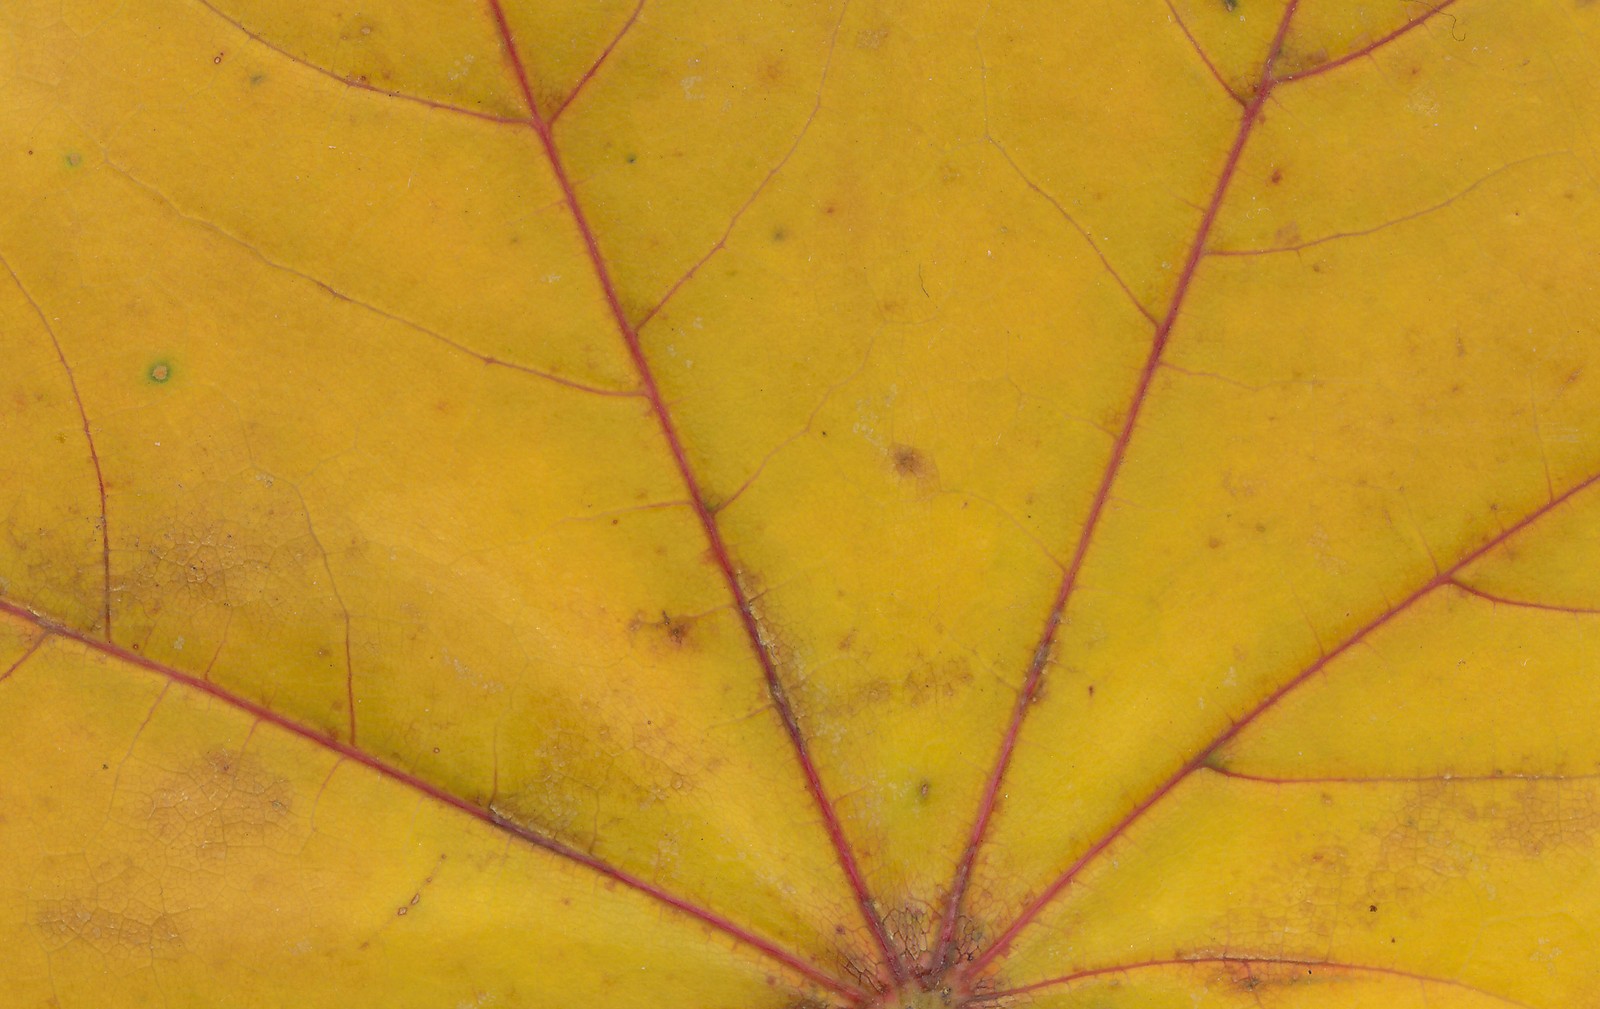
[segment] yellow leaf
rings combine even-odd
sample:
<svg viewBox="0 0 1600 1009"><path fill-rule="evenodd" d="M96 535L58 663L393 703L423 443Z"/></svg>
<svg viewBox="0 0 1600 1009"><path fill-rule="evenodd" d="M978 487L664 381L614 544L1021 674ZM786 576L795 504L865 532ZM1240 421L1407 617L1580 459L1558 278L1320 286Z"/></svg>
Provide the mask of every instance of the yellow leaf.
<svg viewBox="0 0 1600 1009"><path fill-rule="evenodd" d="M270 0L13 0L0 11L0 725L0 934L5 1006L583 1006L719 1009L1578 1007L1600 1005L1600 369L1600 5L1587 0L1138 0L1090 4L627 0L380 0L354 8Z"/></svg>

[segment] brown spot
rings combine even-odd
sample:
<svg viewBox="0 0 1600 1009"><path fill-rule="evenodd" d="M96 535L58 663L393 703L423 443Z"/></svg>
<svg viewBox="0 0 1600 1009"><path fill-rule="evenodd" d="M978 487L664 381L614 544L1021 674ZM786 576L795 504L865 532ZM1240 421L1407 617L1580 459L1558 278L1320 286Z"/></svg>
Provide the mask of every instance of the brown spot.
<svg viewBox="0 0 1600 1009"><path fill-rule="evenodd" d="M927 464L919 451L910 446L898 444L892 447L891 453L895 468L902 476L915 477L923 475Z"/></svg>
<svg viewBox="0 0 1600 1009"><path fill-rule="evenodd" d="M1281 168L1274 167L1269 179L1270 184L1277 185L1281 183L1283 178L1283 173Z"/></svg>
<svg viewBox="0 0 1600 1009"><path fill-rule="evenodd" d="M220 64L225 57L226 53L224 51L218 53L213 57L212 62L215 64Z"/></svg>
<svg viewBox="0 0 1600 1009"><path fill-rule="evenodd" d="M974 678L971 670L964 661L951 660L939 665L931 664L908 672L901 684L901 690L906 702L912 707L919 707L930 702L953 700Z"/></svg>

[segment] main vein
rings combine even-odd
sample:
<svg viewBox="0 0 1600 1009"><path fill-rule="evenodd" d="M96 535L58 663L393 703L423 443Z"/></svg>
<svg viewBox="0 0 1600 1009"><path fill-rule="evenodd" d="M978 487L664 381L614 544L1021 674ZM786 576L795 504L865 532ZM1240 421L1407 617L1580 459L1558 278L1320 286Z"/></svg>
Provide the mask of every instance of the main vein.
<svg viewBox="0 0 1600 1009"><path fill-rule="evenodd" d="M777 665L748 594L741 583L729 549L702 489L675 423L644 352L638 332L623 307L611 271L565 167L554 137L552 124L540 114L530 80L500 0L487 0L509 62L529 109L529 126L536 136L582 238L591 266L680 476L715 563L725 583L761 672L775 712L782 724L839 863L880 954L896 982L905 980L905 969L899 953L890 942L882 915L871 895L833 804L827 795L794 708L779 675Z"/></svg>
<svg viewBox="0 0 1600 1009"><path fill-rule="evenodd" d="M983 846L1027 713L1035 701L1084 562L1101 521L1174 328L1205 253L1207 242L1237 171L1245 147L1271 93L1273 84L1272 69L1300 0L1292 0L1285 9L1268 52L1255 93L1241 114L1238 128L1193 238L1166 310L1156 330L1124 418L1032 656L1010 718L946 900L938 941L939 961L947 967L953 962L955 941L961 910L979 850Z"/></svg>
<svg viewBox="0 0 1600 1009"><path fill-rule="evenodd" d="M27 659L49 637L74 641L96 652L156 674L200 692L337 755L534 846L579 865L690 916L786 966L820 986L854 1001L862 998L862 993L780 946L721 915L616 866L473 803L363 750L204 679L48 618L1 598L0 612L28 622L44 632L22 658Z"/></svg>
<svg viewBox="0 0 1600 1009"><path fill-rule="evenodd" d="M1250 135L1269 97L1277 87L1315 77L1364 57L1408 34L1458 1L1441 0L1399 28L1348 55L1313 68L1276 77L1273 70L1300 0L1290 0L1281 18L1253 98L1242 115L1238 131L1186 260L1185 266L1146 363L1128 415L1033 660L968 847L963 856L947 908L946 928L952 935L971 868L992 811L1027 707L1035 695L1078 571L1164 350L1199 262L1207 253L1207 241ZM990 946L962 967L967 978L975 977L1007 950L1015 938L1067 887L1148 812L1209 761L1222 748L1294 690L1320 673L1330 662L1439 588L1457 584L1459 572L1579 493L1600 482L1598 473L1563 491L1471 551L1367 623L1332 651L1325 652L1202 747L1036 896Z"/></svg>

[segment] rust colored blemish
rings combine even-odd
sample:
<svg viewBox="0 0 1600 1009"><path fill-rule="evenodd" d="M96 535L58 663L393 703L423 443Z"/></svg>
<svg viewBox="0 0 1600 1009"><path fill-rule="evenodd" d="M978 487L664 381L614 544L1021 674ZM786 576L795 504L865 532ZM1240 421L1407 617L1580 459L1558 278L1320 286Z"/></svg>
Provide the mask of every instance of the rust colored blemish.
<svg viewBox="0 0 1600 1009"><path fill-rule="evenodd" d="M782 60L770 57L762 62L758 71L758 76L761 81L769 85L776 85L784 81L787 76L786 69Z"/></svg>
<svg viewBox="0 0 1600 1009"><path fill-rule="evenodd" d="M636 636L643 631L649 631L671 643L673 647L681 648L690 643L690 634L692 627L692 617L675 617L663 609L660 615L660 620L646 620L642 615L633 617L628 626L629 636Z"/></svg>
<svg viewBox="0 0 1600 1009"><path fill-rule="evenodd" d="M896 471L904 476L917 477L924 475L927 464L922 455L918 450L910 446L898 444L892 447L891 454Z"/></svg>

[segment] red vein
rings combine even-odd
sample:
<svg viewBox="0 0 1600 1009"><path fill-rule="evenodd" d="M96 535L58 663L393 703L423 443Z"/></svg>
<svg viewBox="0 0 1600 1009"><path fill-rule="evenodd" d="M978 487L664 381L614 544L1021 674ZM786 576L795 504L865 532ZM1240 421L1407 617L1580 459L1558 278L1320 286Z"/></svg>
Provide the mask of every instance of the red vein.
<svg viewBox="0 0 1600 1009"><path fill-rule="evenodd" d="M1575 615L1600 615L1600 608L1576 607L1514 599L1493 594L1480 590L1457 579L1452 578L1450 582L1454 587L1467 594L1484 600L1493 604L1551 612Z"/></svg>
<svg viewBox="0 0 1600 1009"><path fill-rule="evenodd" d="M1205 768L1214 755L1291 692L1323 671L1331 662L1413 607L1417 602L1442 586L1453 585L1457 573L1600 480L1598 472L1532 511L1429 579L1405 598L1377 615L1336 647L1296 674L1200 749L1064 871L1042 893L1031 902L990 948L969 964L968 972L975 975L1003 952L1017 936L1031 922L1094 861L1157 804L1199 769Z"/></svg>
<svg viewBox="0 0 1600 1009"><path fill-rule="evenodd" d="M0 263L44 327L67 379L87 446L96 481L99 501L99 528L101 544L103 585L100 621L104 636L109 640L112 634L111 617L111 572L106 483L85 407L75 376L51 323L39 304L4 257L0 257Z"/></svg>
<svg viewBox="0 0 1600 1009"><path fill-rule="evenodd" d="M193 0L198 4L261 46L297 64L349 87L443 111L456 113L491 122L521 125L527 120L517 117L507 117L376 86L363 79L347 77L298 55L268 40L212 4L209 0Z"/></svg>
<svg viewBox="0 0 1600 1009"><path fill-rule="evenodd" d="M488 367L497 367L530 375L576 391L611 397L639 397L637 390L620 390L591 385L553 373L486 354L419 323L354 296L309 273L276 260L249 241L204 218L186 212L162 191L108 158L104 164L154 199L176 216L239 246L267 266L305 281L338 300L373 313L430 338L459 353L479 361Z"/></svg>
<svg viewBox="0 0 1600 1009"><path fill-rule="evenodd" d="M115 803L117 794L120 787L120 780L144 732L148 728L158 709L170 690L174 681L170 679L165 679L156 697L149 707L145 716L136 729L113 775L107 806L108 818ZM251 728L252 733L257 723L253 722Z"/></svg>
<svg viewBox="0 0 1600 1009"><path fill-rule="evenodd" d="M1401 27L1383 36L1366 46L1326 63L1279 78L1277 83L1288 83L1307 79L1325 73L1356 60L1370 55L1376 50L1412 31L1454 4L1457 0L1442 0L1442 2L1430 7L1427 12L1411 20Z"/></svg>
<svg viewBox="0 0 1600 1009"><path fill-rule="evenodd" d="M1209 772L1221 777L1253 783L1276 786L1344 784L1353 785L1379 784L1472 783L1503 782L1555 782L1592 780L1600 778L1600 773L1572 774L1505 773L1475 774L1459 774L1445 773L1414 775L1378 776L1330 776L1284 777L1255 774L1209 765L1205 769Z"/></svg>
<svg viewBox="0 0 1600 1009"><path fill-rule="evenodd" d="M1007 148L991 135L986 138L995 147L1025 185L1052 206L1071 228L1081 236L1100 261L1103 267L1138 312L1153 325L1159 324L1155 316L1141 301L1110 261L1104 251L1085 228L1078 222L1056 198L1031 178L1015 160Z"/></svg>
<svg viewBox="0 0 1600 1009"><path fill-rule="evenodd" d="M297 485L291 485L299 501L306 521L308 534L321 557L333 596L340 608L343 622L343 634L349 743L354 746L357 741L357 721L354 688L354 678L352 648L352 623L350 611L342 596L332 569L331 560L315 529L309 506Z"/></svg>
<svg viewBox="0 0 1600 1009"><path fill-rule="evenodd" d="M1199 956L1161 959L1089 969L996 993L985 998L997 999L1114 974L1124 974L1139 970L1177 966L1226 966L1234 964L1249 966L1274 966L1360 973L1391 977L1423 983L1452 987L1526 1009L1533 1009L1525 1003L1451 978L1418 973L1396 968L1354 963L1245 956Z"/></svg>
<svg viewBox="0 0 1600 1009"><path fill-rule="evenodd" d="M853 1000L863 999L866 994L839 981L794 954L717 913L678 896L642 878L470 802L366 752L213 683L67 626L0 598L0 611L31 623L50 635L72 640L96 652L156 674L207 695L256 719L361 765L383 777L556 856L572 862L687 915L782 964L824 989Z"/></svg>
<svg viewBox="0 0 1600 1009"><path fill-rule="evenodd" d="M753 653L761 669L774 708L788 736L808 790L818 810L839 863L872 936L897 982L905 979L905 969L889 938L836 812L825 791L793 707L779 677L776 664L748 596L738 578L732 556L691 465L686 450L644 352L639 336L623 307L610 270L562 160L550 125L540 117L530 81L500 0L486 0L501 37L505 55L521 87L530 114L528 125L537 137L583 241L593 271L690 499L690 504L708 542L709 552L727 587Z"/></svg>
<svg viewBox="0 0 1600 1009"><path fill-rule="evenodd" d="M815 100L805 120L790 146L775 165L770 169L744 202L734 213L723 233L709 250L669 287L657 302L639 320L636 328L643 329L665 306L718 252L722 251L741 219L773 180L787 164L798 149L812 126L821 107L823 94L831 67L839 30L849 2L840 7L840 13L829 39L827 55L824 62Z"/></svg>
<svg viewBox="0 0 1600 1009"><path fill-rule="evenodd" d="M1171 0L1166 0L1167 7L1173 20L1179 27L1195 52L1202 61L1212 76L1234 102L1243 107L1249 103L1229 84L1190 30L1173 4Z"/></svg>
<svg viewBox="0 0 1600 1009"><path fill-rule="evenodd" d="M876 336L868 338L866 351L855 369L827 387L812 408L803 427L793 433L768 451L745 480L729 495L711 509L715 515L720 515L737 502L740 498L760 477L769 463L783 450L811 432L815 426L819 415L837 391L857 379L866 368L875 347Z"/></svg>
<svg viewBox="0 0 1600 1009"><path fill-rule="evenodd" d="M625 23L576 84L567 96L551 114L548 121L550 125L554 124L579 95L609 57L617 46L633 27L644 7L645 0L638 0L637 4Z"/></svg>
<svg viewBox="0 0 1600 1009"><path fill-rule="evenodd" d="M0 683L4 682L14 674L36 653L52 635L47 631L42 631L30 644L27 648L0 676Z"/></svg>
<svg viewBox="0 0 1600 1009"><path fill-rule="evenodd" d="M943 914L939 942L939 962L950 964L960 913L978 852L983 845L1025 718L1038 693L1067 606L1073 594L1085 558L1126 455L1136 425L1149 394L1166 347L1204 253L1206 241L1216 221L1252 131L1272 90L1272 65L1281 47L1299 0L1290 0L1268 51L1256 95L1241 115L1240 123L1194 237L1165 314L1157 328L1121 427L1034 651L997 756L980 800L980 807L956 871Z"/></svg>
<svg viewBox="0 0 1600 1009"><path fill-rule="evenodd" d="M1529 162L1564 154L1570 151L1552 151L1525 157L1501 166L1440 202L1367 228L1329 234L1318 238L1290 245L1243 249L1211 249L1206 253L1211 256L1257 256L1300 251L1338 240L1367 236L1445 209L1499 175Z"/></svg>
<svg viewBox="0 0 1600 1009"><path fill-rule="evenodd" d="M1052 206L1071 228L1077 232L1098 258L1104 268L1138 312L1153 325L1158 324L1155 316L1135 294L1091 235L1066 208L1062 203L1029 176L1001 142L993 136L989 126L988 66L981 43L976 46L979 61L983 118L985 139L996 148L1025 185Z"/></svg>

